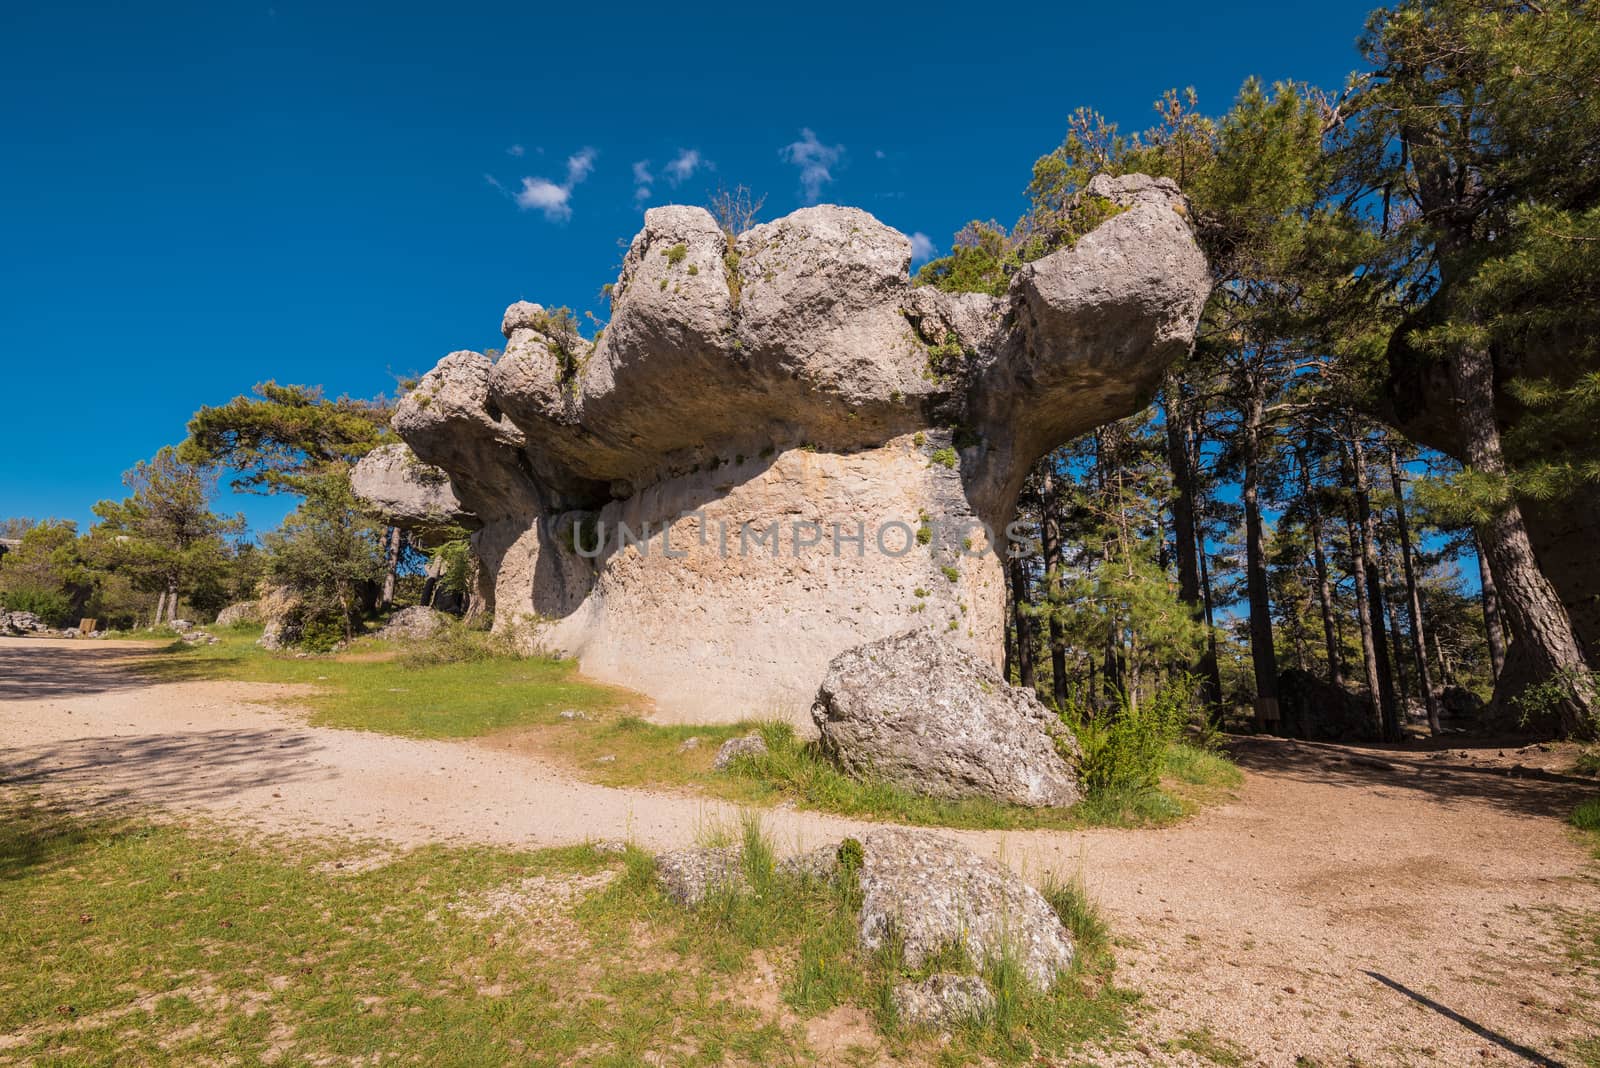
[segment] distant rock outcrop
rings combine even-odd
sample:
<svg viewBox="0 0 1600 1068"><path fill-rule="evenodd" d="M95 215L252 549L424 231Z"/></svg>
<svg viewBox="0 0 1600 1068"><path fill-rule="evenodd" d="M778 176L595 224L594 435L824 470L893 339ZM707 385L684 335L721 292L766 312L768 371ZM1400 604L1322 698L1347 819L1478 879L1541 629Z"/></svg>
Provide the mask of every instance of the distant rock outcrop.
<svg viewBox="0 0 1600 1068"><path fill-rule="evenodd" d="M611 291L612 318L594 342L579 336L568 317L522 301L506 310L502 356L452 352L400 401L392 423L419 459L444 471L462 507L478 519L479 594L503 624L530 614L552 621L541 638L578 658L589 675L645 690L668 717L736 719L753 715L802 717L826 665L839 651L922 624L942 630L984 658L999 662L1004 636L1004 533L1029 466L1051 447L1144 405L1168 364L1188 349L1211 281L1174 183L1138 176L1094 180L1087 191L1122 209L1074 245L1022 267L1003 296L949 293L911 283L909 238L856 209L819 205L730 237L704 209L679 206L650 209Z"/></svg>
<svg viewBox="0 0 1600 1068"><path fill-rule="evenodd" d="M233 603L220 610L215 621L216 627L228 627L246 624L261 623L260 603L254 599Z"/></svg>

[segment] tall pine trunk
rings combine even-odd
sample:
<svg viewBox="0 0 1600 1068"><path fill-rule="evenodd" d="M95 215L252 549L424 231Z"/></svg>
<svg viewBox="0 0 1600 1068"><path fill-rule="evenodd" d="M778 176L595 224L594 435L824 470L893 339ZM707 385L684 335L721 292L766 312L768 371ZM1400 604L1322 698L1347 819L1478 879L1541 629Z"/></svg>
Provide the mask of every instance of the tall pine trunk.
<svg viewBox="0 0 1600 1068"><path fill-rule="evenodd" d="M1066 636L1057 608L1060 598L1060 571L1062 555L1062 540L1059 510L1060 502L1054 475L1047 467L1042 476L1040 491L1041 539L1045 584L1043 600L1049 611L1048 630L1052 675L1051 686L1057 707L1064 707L1067 697L1066 658Z"/></svg>
<svg viewBox="0 0 1600 1068"><path fill-rule="evenodd" d="M1523 655L1530 658L1539 680L1551 680L1560 688L1559 717L1563 734L1583 738L1595 737L1600 709L1600 695L1566 608L1537 563L1521 509L1513 493L1477 530L1509 628ZM1490 477L1507 475L1498 427L1495 421L1492 358L1487 349L1470 343L1463 345L1448 363L1458 425L1463 441L1465 466Z"/></svg>
<svg viewBox="0 0 1600 1068"><path fill-rule="evenodd" d="M377 606L379 611L387 611L393 604L402 546L403 534L399 527L393 525L388 529L386 541L385 574Z"/></svg>
<svg viewBox="0 0 1600 1068"><path fill-rule="evenodd" d="M1494 682L1498 681L1505 667L1506 645L1499 601L1492 574L1480 541L1474 533L1474 544L1477 555L1480 577L1480 597L1485 626L1486 638Z"/></svg>
<svg viewBox="0 0 1600 1068"><path fill-rule="evenodd" d="M1013 623L1016 633L1017 649L1018 685L1029 690L1035 689L1036 677L1034 658L1035 648L1031 629L1032 618L1026 609L1030 601L1030 589L1023 558L1019 556L1013 556L1010 561L1010 570L1012 593Z"/></svg>
<svg viewBox="0 0 1600 1068"><path fill-rule="evenodd" d="M1321 511L1317 502L1310 473L1309 458L1301 451L1299 458L1303 495L1306 507L1308 527L1312 541L1313 559L1324 640L1330 680L1335 687L1342 689L1345 685L1342 658L1337 638L1330 578L1323 544L1324 534Z"/></svg>
<svg viewBox="0 0 1600 1068"><path fill-rule="evenodd" d="M1356 520L1360 538L1360 581L1365 584L1368 610L1362 626L1371 634L1363 640L1371 642L1373 663L1368 668L1369 682L1377 681L1375 695L1381 739L1392 742L1402 740L1399 709L1391 668L1389 645L1384 625L1385 607L1377 545L1376 525L1370 504L1369 484L1363 444L1352 430L1347 440L1355 495Z"/></svg>
<svg viewBox="0 0 1600 1068"><path fill-rule="evenodd" d="M1264 532L1259 500L1259 491L1265 400L1265 379L1253 374L1243 416L1243 497L1246 544L1246 571L1252 659L1257 693L1255 705L1257 729L1270 733L1277 731L1280 720L1278 680L1264 550Z"/></svg>
<svg viewBox="0 0 1600 1068"><path fill-rule="evenodd" d="M1198 622L1205 618L1205 607L1202 601L1200 570L1201 551L1197 518L1197 484L1190 419L1180 377L1169 371L1163 391L1165 432L1168 462L1172 478L1173 492L1170 503L1173 522L1173 539L1178 577L1178 596ZM1220 718L1220 677L1212 650L1215 642L1207 642L1194 669L1201 680L1202 698L1214 720Z"/></svg>
<svg viewBox="0 0 1600 1068"><path fill-rule="evenodd" d="M1411 636L1411 651L1428 718L1430 732L1437 737L1442 730L1438 697L1435 692L1428 663L1426 637L1420 599L1420 590L1404 495L1404 482L1398 451L1391 440L1388 446L1389 469L1395 501L1396 530L1407 593L1407 606Z"/></svg>

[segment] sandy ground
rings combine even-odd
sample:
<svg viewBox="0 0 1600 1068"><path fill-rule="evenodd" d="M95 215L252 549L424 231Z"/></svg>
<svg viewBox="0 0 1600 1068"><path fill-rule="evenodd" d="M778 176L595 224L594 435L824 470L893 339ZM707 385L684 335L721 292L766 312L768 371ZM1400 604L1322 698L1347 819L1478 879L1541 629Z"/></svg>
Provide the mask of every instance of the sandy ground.
<svg viewBox="0 0 1600 1068"><path fill-rule="evenodd" d="M1572 1043L1600 1033L1600 975L1566 956L1562 931L1581 915L1600 923L1600 868L1560 819L1595 783L1539 767L1536 753L1388 751L1257 739L1242 743L1236 755L1248 774L1237 798L1166 831L958 832L955 836L1036 878L1046 869L1082 874L1111 919L1119 944L1119 981L1144 993L1137 1050L1113 1062L1207 1063L1164 1044L1200 1030L1238 1046L1246 1063L1347 1065L1581 1064ZM310 727L282 702L284 688L224 682L153 683L127 673L119 643L0 639L0 785L94 804L137 803L217 817L276 832L383 839L402 846L443 840L533 846L628 837L651 849L690 843L707 824L736 814L718 802L582 783L561 768L492 744L414 741L374 734ZM764 815L780 842L798 848L840 836L860 823L779 808Z"/></svg>

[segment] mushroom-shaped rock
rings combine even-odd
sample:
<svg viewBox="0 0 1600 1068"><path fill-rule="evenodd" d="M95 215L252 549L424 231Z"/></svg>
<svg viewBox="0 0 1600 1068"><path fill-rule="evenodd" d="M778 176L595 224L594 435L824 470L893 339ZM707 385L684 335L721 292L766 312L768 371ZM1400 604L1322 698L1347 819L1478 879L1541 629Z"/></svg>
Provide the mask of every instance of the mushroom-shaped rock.
<svg viewBox="0 0 1600 1068"><path fill-rule="evenodd" d="M451 353L398 406L393 425L422 461L443 468L466 510L479 517L480 594L503 626L532 613L550 622L541 639L578 657L588 674L646 691L665 717L736 720L756 712L802 720L828 662L841 651L921 625L939 629L979 656L998 663L1004 640L1004 538L1026 471L1040 455L1077 434L1136 411L1156 389L1165 366L1189 346L1210 279L1172 183L1130 175L1094 181L1086 192L1120 209L1078 242L1019 270L1006 294L948 293L911 281L909 239L857 209L819 205L730 236L702 208L651 208L624 259L604 333L586 340L568 314L521 301L505 312L506 351L496 363L476 353Z"/></svg>

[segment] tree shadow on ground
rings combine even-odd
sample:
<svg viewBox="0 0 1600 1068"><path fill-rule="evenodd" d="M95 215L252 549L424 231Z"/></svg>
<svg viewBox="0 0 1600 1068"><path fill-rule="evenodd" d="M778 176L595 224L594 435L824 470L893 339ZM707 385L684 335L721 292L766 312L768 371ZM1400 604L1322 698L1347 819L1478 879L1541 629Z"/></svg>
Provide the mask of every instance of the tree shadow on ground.
<svg viewBox="0 0 1600 1068"><path fill-rule="evenodd" d="M136 671L140 660L160 651L160 647L97 643L86 640L29 639L0 640L0 700L46 700L91 695L148 685L150 680Z"/></svg>
<svg viewBox="0 0 1600 1068"><path fill-rule="evenodd" d="M1311 742L1269 737L1236 737L1228 744L1229 753L1241 769L1301 781L1371 790L1408 791L1442 804L1491 804L1519 814L1565 819L1577 803L1600 792L1600 783L1582 776L1566 775L1512 763L1504 765L1467 764L1451 755L1462 748L1459 742L1453 749Z"/></svg>
<svg viewBox="0 0 1600 1068"><path fill-rule="evenodd" d="M1438 1002L1431 999L1380 973L1365 969L1364 974L1404 996L1419 1005L1451 1020L1476 1035L1528 1063L1547 1068L1564 1068L1563 1064L1486 1027Z"/></svg>
<svg viewBox="0 0 1600 1068"><path fill-rule="evenodd" d="M313 735L285 729L240 729L129 736L105 736L65 740L41 747L0 750L0 787L26 796L34 794L70 798L72 809L113 815L124 812L136 784L140 801L182 808L185 803L206 803L234 798L246 790L336 778L337 771L311 759L323 748ZM10 858L0 858L0 873Z"/></svg>

